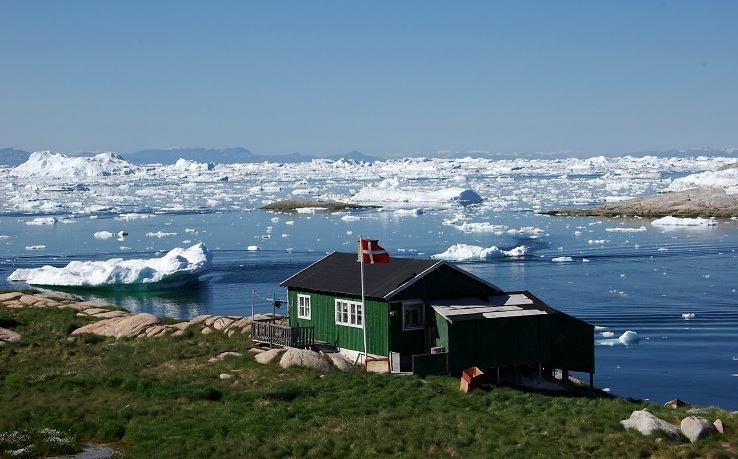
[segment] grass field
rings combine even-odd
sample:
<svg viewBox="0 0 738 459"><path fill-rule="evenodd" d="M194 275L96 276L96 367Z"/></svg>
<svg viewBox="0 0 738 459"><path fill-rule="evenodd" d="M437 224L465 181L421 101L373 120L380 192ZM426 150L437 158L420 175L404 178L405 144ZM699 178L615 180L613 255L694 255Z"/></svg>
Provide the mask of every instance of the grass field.
<svg viewBox="0 0 738 459"><path fill-rule="evenodd" d="M314 370L257 364L248 349L251 343L244 334L228 338L219 333L203 335L191 328L181 337L117 340L89 335L70 336L70 332L92 319L77 316L72 309L0 308L0 327L13 329L22 335L21 341L0 346L0 457L35 457L79 452L84 443L109 443L120 452L115 457L321 457L493 457L516 458L587 457L608 458L732 458L738 456L738 417L713 407L701 414L711 420L720 417L727 430L695 443L659 435L647 437L622 428L618 421L628 418L632 411L646 407L663 419L678 425L687 411L615 398L594 398L548 395L492 386L466 394L459 391L459 378L375 375L360 371L319 373ZM212 362L208 360L224 351L238 351L243 355Z"/></svg>

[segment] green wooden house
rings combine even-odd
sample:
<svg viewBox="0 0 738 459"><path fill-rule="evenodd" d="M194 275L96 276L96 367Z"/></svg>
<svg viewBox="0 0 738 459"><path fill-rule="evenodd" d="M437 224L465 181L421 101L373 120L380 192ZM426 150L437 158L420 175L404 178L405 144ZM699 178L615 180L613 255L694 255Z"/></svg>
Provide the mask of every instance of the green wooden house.
<svg viewBox="0 0 738 459"><path fill-rule="evenodd" d="M367 330L367 350L370 357L387 358L392 371L412 371L420 373L458 373L471 366L488 369L535 367L540 369L584 372L594 374L594 353L593 326L550 307L529 292L506 292L451 263L441 261L393 257L389 263L364 265L365 312L361 303L361 267L356 254L333 252L282 282L288 293L290 327L314 327L314 340L335 346L351 359L362 361L364 345L362 326Z"/></svg>

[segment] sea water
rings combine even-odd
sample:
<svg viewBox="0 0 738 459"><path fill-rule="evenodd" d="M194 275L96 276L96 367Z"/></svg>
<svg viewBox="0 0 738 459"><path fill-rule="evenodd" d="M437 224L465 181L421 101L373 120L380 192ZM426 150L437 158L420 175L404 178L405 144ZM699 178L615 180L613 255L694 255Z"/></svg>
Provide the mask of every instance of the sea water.
<svg viewBox="0 0 738 459"><path fill-rule="evenodd" d="M701 405L717 405L730 410L738 409L735 391L738 384L738 286L735 276L738 221L722 220L716 225L697 227L656 227L647 219L564 218L544 216L527 210L494 210L460 206L446 209L427 208L419 213L396 213L390 210L370 210L347 213L276 213L259 210L150 214L142 218L121 218L116 214L59 218L53 225L28 224L35 217L16 214L0 216L0 288L25 288L6 281L13 269L49 265L62 266L73 260L103 260L113 258L148 258L160 255L174 247L187 247L201 241L213 252L213 268L194 285L174 291L76 291L85 298L112 302L135 312L150 312L160 316L190 318L200 314L246 315L274 310L274 300L284 300L286 292L278 283L332 251L354 252L358 236L377 238L393 257L427 258L460 243L507 250L524 245L528 251L522 258L494 257L487 260L459 262L462 268L506 290L528 290L551 306L595 325L596 385L618 395L662 403L674 398ZM461 219L500 228L482 232L464 231L450 222ZM625 344L617 338L627 331L635 332L639 340ZM116 236L102 239L93 234L106 230Z"/></svg>

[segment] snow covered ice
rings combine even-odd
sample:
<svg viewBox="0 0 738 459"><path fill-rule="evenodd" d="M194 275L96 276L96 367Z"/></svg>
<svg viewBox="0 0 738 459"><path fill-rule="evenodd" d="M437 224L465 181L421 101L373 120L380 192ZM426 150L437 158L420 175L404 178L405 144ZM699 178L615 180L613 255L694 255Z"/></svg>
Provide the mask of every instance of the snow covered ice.
<svg viewBox="0 0 738 459"><path fill-rule="evenodd" d="M174 287L194 279L209 269L213 256L203 244L198 244L186 249L174 248L162 257L150 259L128 259L115 258L104 261L73 261L64 267L44 266L40 268L17 269L7 278L11 281L23 281L30 285L49 286L83 287L139 286L160 287Z"/></svg>

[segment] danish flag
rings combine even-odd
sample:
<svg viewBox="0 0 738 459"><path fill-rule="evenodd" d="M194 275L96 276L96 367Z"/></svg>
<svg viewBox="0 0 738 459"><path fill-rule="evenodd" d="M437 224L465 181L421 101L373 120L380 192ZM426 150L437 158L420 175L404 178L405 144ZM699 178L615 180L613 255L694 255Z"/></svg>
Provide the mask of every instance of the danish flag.
<svg viewBox="0 0 738 459"><path fill-rule="evenodd" d="M377 244L377 240L361 238L359 241L358 252L358 261L368 264L387 263L390 261L390 257L387 251Z"/></svg>

